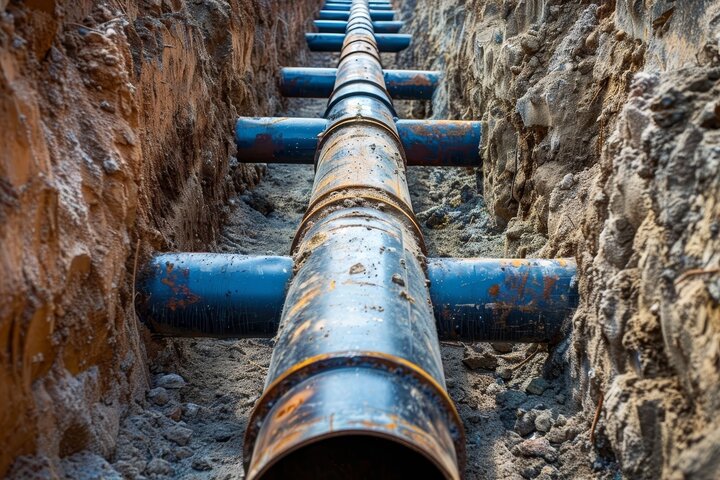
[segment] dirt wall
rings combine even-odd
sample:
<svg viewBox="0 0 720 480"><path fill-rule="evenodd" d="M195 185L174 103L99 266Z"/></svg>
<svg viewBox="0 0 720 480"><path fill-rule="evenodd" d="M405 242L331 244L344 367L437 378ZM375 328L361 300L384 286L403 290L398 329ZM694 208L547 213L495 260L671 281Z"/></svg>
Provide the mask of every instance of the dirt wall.
<svg viewBox="0 0 720 480"><path fill-rule="evenodd" d="M600 411L591 446L601 457L616 458L628 478L713 478L720 467L720 425L714 416L720 397L720 334L719 261L720 177L718 167L719 71L717 30L720 1L576 2L543 0L403 1L403 12L415 38L406 63L445 71L445 80L428 113L445 118L482 119L484 128L482 180L485 198L499 226L506 226L505 254L515 256L577 256L582 302L572 322L565 352L566 372L589 422Z"/></svg>
<svg viewBox="0 0 720 480"><path fill-rule="evenodd" d="M52 472L57 459L87 448L107 457L114 447L120 416L129 402L146 391L147 379L145 346L132 309L132 278L136 258L143 259L153 250L196 249L212 242L225 213L227 198L257 181L262 171L238 165L233 158L232 128L235 116L270 114L277 107L276 70L302 48L306 21L319 2L271 2L263 0L118 0L106 2L49 0L18 1L0 0L0 272L0 477L6 472L17 455L39 454Z"/></svg>

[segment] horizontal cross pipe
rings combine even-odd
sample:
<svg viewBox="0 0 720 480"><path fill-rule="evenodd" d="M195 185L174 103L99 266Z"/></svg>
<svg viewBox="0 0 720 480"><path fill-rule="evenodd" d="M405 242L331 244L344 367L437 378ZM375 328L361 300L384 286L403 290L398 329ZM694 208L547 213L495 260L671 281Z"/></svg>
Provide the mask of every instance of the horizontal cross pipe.
<svg viewBox="0 0 720 480"><path fill-rule="evenodd" d="M289 257L202 253L172 253L155 256L139 278L137 310L141 318L154 334L162 336L204 336L225 338L272 337L276 334L285 298L285 293L293 273L293 260ZM532 259L528 260L435 258L428 261L428 276L438 335L441 339L471 341L554 342L558 340L563 322L576 308L578 298L574 260L566 259L552 260Z"/></svg>
<svg viewBox="0 0 720 480"><path fill-rule="evenodd" d="M238 160L243 163L269 163L310 164L314 163L318 143L328 124L327 120L311 118L269 117L240 117L236 123L235 132ZM481 166L479 147L482 138L481 123L476 121L418 120L397 120L396 127L406 155L407 165L414 166L475 167Z"/></svg>
<svg viewBox="0 0 720 480"><path fill-rule="evenodd" d="M305 34L306 39L309 49L316 52L341 52L345 38L345 34L329 33L315 33L311 32ZM398 52L407 48L410 44L412 36L408 34L375 34L374 37L377 43L377 47L380 52Z"/></svg>
<svg viewBox="0 0 720 480"><path fill-rule="evenodd" d="M328 10L345 11L349 12L351 8L351 4L340 3L334 2L328 2L323 6L323 10ZM369 6L374 10L392 10L392 5L385 3L374 3Z"/></svg>
<svg viewBox="0 0 720 480"><path fill-rule="evenodd" d="M340 20L347 21L349 18L349 12L329 10L321 10L318 15L318 19L325 20ZM369 14L372 21L390 21L394 20L394 11L380 10L370 10Z"/></svg>
<svg viewBox="0 0 720 480"><path fill-rule="evenodd" d="M336 79L337 69L333 68L320 68L289 67L281 69L280 77L280 92L287 97L320 98L328 98L332 93ZM412 100L430 100L441 79L442 73L435 71L397 70L383 70L384 79L388 93L393 100L403 99Z"/></svg>
<svg viewBox="0 0 720 480"><path fill-rule="evenodd" d="M314 24L320 33L345 33L348 21L337 20L315 20ZM372 22L373 28L375 33L398 33L405 23L402 21L378 21Z"/></svg>

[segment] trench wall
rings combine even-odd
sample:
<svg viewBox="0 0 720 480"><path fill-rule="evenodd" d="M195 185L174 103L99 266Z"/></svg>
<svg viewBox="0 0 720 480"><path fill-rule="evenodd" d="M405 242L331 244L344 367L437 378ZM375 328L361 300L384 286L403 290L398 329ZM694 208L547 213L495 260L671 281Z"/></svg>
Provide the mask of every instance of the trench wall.
<svg viewBox="0 0 720 480"><path fill-rule="evenodd" d="M602 399L594 446L603 456L616 457L628 478L711 478L719 469L720 428L716 413L720 400L720 189L718 29L720 5L717 1L652 1L466 0L405 0L401 8L414 36L412 49L404 54L406 63L445 71L445 80L429 111L416 104L416 114L484 121L482 183L485 197L499 227L507 227L505 246L507 256L577 256L582 303L568 328L572 336L554 352L567 362L566 372L575 386L575 400L581 404L590 422Z"/></svg>
<svg viewBox="0 0 720 480"><path fill-rule="evenodd" d="M198 250L212 242L225 215L227 197L258 181L262 170L237 164L233 157L232 128L236 115L268 115L279 105L275 71L304 49L303 33L319 2L248 0L117 0L104 2L56 0L0 1L0 298L0 477L6 472L17 455L36 454L46 457L51 467L55 459L86 449L108 456L114 447L119 420L128 403L144 393L147 383L147 347L132 308L134 268L154 250Z"/></svg>

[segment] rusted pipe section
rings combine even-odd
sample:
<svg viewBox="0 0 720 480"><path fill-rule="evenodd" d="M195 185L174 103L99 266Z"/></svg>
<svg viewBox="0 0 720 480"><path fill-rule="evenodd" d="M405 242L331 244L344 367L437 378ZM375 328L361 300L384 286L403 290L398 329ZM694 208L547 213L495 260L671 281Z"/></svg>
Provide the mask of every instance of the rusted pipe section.
<svg viewBox="0 0 720 480"><path fill-rule="evenodd" d="M386 88L367 0L353 0L334 90L329 100L327 116L329 124L318 144L315 179L309 206L292 244L296 271L289 287L264 391L249 420L244 443L244 457L248 479L327 477L328 469L347 478L404 478L407 474L431 478L459 479L464 457L463 425L446 391L438 341L424 267L423 239L411 206L405 173L405 156L394 121L393 105Z"/></svg>
<svg viewBox="0 0 720 480"><path fill-rule="evenodd" d="M332 93L338 69L330 68L310 68L288 67L281 69L279 87L282 94L287 97L322 98L328 98ZM383 70L384 78L389 95L394 100L402 99L417 100L430 100L441 79L442 73L434 71L397 70Z"/></svg>
<svg viewBox="0 0 720 480"><path fill-rule="evenodd" d="M136 308L139 316L156 336L202 336L222 338L269 337L276 335L288 285L292 275L293 260L289 257L249 257L242 255L206 253L169 253L155 256L140 277L137 285L138 297ZM429 291L434 310L437 331L440 340L529 342L533 343L554 342L560 338L562 324L576 308L578 295L575 277L575 261L571 259L546 260L540 259L462 259L438 258L428 260Z"/></svg>
<svg viewBox="0 0 720 480"><path fill-rule="evenodd" d="M313 163L321 136L328 126L328 120L312 118L271 117L242 117L236 122L235 133L238 161L245 163L270 163L309 164ZM397 131L405 152L408 166L481 167L481 160L479 147L482 137L481 123L468 121L425 120L397 120L396 125ZM343 91L348 92L350 86Z"/></svg>

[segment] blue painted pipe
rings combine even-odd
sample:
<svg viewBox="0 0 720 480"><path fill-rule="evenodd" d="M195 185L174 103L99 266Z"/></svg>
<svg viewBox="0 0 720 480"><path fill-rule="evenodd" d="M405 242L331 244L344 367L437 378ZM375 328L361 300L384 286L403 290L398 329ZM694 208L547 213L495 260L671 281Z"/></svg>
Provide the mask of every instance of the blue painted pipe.
<svg viewBox="0 0 720 480"><path fill-rule="evenodd" d="M349 18L349 12L329 10L319 10L318 19L325 20L340 20L347 21ZM372 21L390 21L394 20L394 11L378 10L370 10L370 17Z"/></svg>
<svg viewBox="0 0 720 480"><path fill-rule="evenodd" d="M340 52L342 48L345 38L345 34L325 33L306 33L305 35L308 46L311 51L320 52ZM374 36L380 52L398 52L407 48L410 44L412 36L408 34L375 34Z"/></svg>
<svg viewBox="0 0 720 480"><path fill-rule="evenodd" d="M231 254L193 253L172 253L155 256L139 278L137 310L141 318L154 334L165 336L272 337L276 333L294 263L290 257L254 257ZM552 342L558 340L564 320L572 314L578 302L575 261L570 259L550 260L461 259L437 258L428 261L428 276L438 335L441 339L471 341Z"/></svg>
<svg viewBox="0 0 720 480"><path fill-rule="evenodd" d="M578 303L578 296L575 261L571 259L546 260L542 259L462 259L443 258L428 260L428 276L431 281L430 293L439 333L442 338L472 341L543 342L557 342L560 338L562 322L572 314Z"/></svg>
<svg viewBox="0 0 720 480"><path fill-rule="evenodd" d="M139 278L137 284L138 297L137 312L152 332L165 336L260 337L273 337L277 331L288 283L292 277L293 261L290 257L229 255L209 253L169 253L154 257Z"/></svg>
<svg viewBox="0 0 720 480"><path fill-rule="evenodd" d="M328 98L333 90L336 78L337 68L319 68L290 67L281 69L280 80L280 92L287 97L320 98ZM431 71L399 70L383 70L387 90L393 100L403 99L412 100L430 100L441 79L441 72Z"/></svg>
<svg viewBox="0 0 720 480"><path fill-rule="evenodd" d="M313 164L319 140L327 125L326 119L308 118L272 117L240 117L236 123L235 132L238 162L247 163L268 163ZM398 120L395 124L404 149L408 165L458 167L480 167L482 162L478 148L482 139L481 122L432 120Z"/></svg>
<svg viewBox="0 0 720 480"><path fill-rule="evenodd" d="M336 20L315 20L314 24L320 33L345 33L348 21ZM378 21L372 22L373 28L375 33L398 33L404 24L404 21Z"/></svg>
<svg viewBox="0 0 720 480"><path fill-rule="evenodd" d="M349 12L351 8L351 4L347 4L334 2L327 2L322 8L324 10L328 10L345 11ZM374 10L392 10L392 5L385 3L374 3L369 6Z"/></svg>

